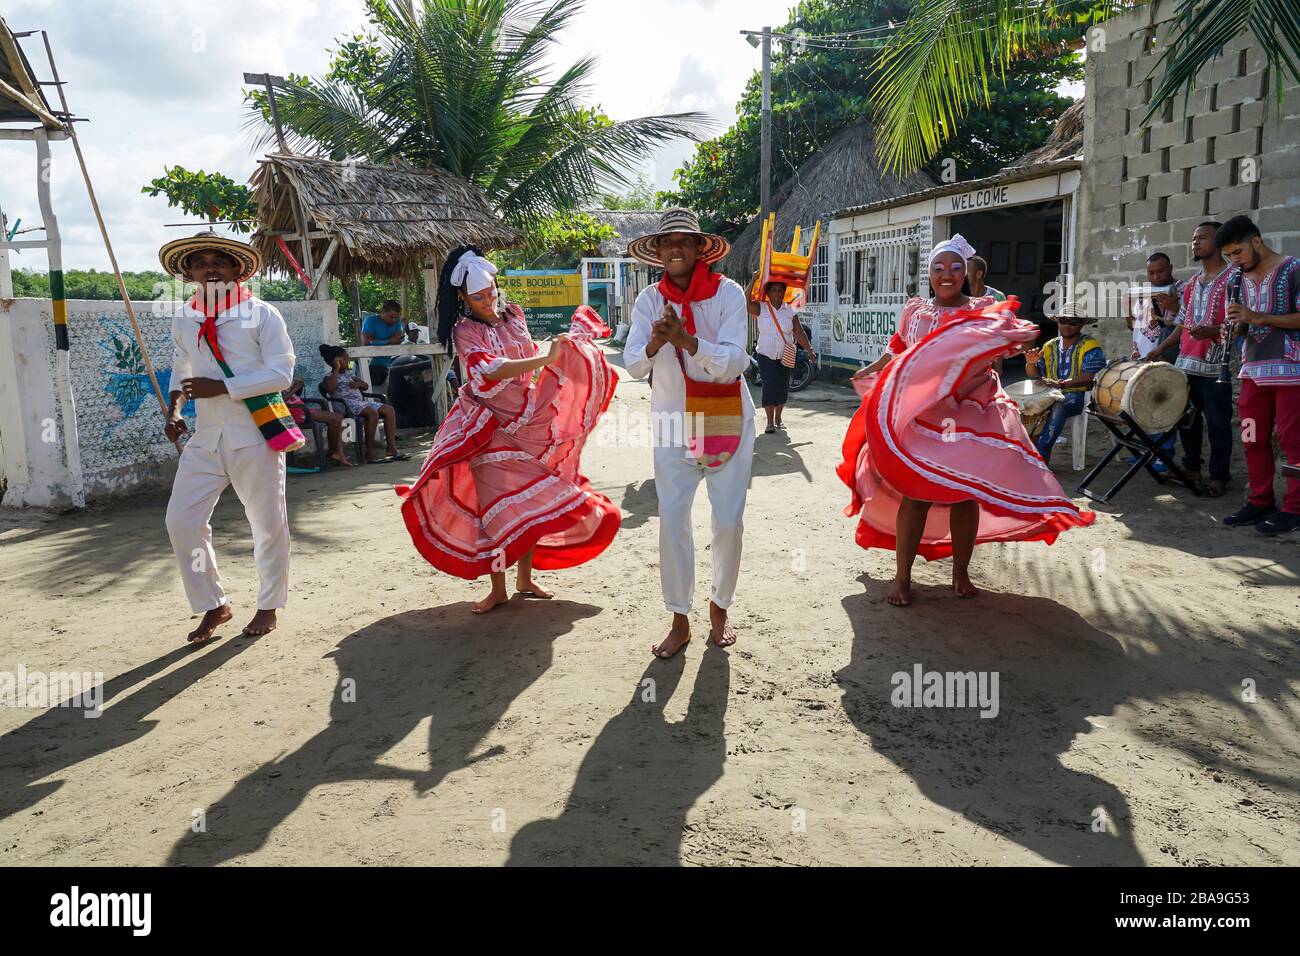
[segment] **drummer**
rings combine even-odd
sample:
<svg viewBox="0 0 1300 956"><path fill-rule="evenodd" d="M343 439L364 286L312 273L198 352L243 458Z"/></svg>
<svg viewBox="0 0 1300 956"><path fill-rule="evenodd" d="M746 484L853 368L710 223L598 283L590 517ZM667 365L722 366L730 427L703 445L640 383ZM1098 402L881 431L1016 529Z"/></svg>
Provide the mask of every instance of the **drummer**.
<svg viewBox="0 0 1300 956"><path fill-rule="evenodd" d="M1045 461L1050 462L1051 452L1067 421L1083 413L1087 394L1097 373L1106 367L1106 361L1102 347L1096 339L1082 335L1082 327L1089 321L1075 305L1066 304L1056 318L1060 334L1037 349L1025 351L1026 373L1031 380L1038 380L1048 387L1059 389L1066 397L1053 407L1050 417L1035 441L1036 448Z"/></svg>

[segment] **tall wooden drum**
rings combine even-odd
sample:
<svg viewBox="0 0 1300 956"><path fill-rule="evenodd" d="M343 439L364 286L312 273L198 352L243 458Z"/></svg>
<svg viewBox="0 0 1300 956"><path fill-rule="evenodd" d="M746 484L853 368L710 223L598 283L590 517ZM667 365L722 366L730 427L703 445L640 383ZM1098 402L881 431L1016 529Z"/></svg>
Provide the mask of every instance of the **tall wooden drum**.
<svg viewBox="0 0 1300 956"><path fill-rule="evenodd" d="M1188 403L1189 387L1185 375L1171 364L1163 362L1140 362L1124 360L1112 362L1097 375L1093 384L1093 399L1098 412L1117 419L1121 412L1127 413L1137 425L1147 432L1168 432L1181 418Z"/></svg>

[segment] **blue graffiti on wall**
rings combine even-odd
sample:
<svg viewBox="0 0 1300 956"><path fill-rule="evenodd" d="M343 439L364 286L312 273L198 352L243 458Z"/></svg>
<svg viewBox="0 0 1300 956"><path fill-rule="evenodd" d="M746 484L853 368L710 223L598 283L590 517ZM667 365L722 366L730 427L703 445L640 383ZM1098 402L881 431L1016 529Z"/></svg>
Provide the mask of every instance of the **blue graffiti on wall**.
<svg viewBox="0 0 1300 956"><path fill-rule="evenodd" d="M121 324L102 316L99 322L105 333L98 343L108 356L104 367L109 376L104 389L112 398L122 413L122 419L107 426L104 436L105 445L115 430L135 415L146 402L152 399L153 391L139 345L131 331ZM164 395L169 394L171 369L155 367L155 376ZM189 400L181 412L191 418L194 413L193 400Z"/></svg>

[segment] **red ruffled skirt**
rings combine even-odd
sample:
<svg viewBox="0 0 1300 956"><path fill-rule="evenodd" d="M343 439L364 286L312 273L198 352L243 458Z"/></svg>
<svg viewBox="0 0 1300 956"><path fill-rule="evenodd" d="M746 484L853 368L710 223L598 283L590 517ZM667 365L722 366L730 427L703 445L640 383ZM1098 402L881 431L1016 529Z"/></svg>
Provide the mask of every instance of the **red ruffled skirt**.
<svg viewBox="0 0 1300 956"><path fill-rule="evenodd" d="M845 516L860 515L855 541L864 548L896 549L896 516L902 498L932 502L918 553L928 561L952 555L949 515L950 505L974 499L981 508L977 543L1000 541L1054 541L1062 531L1093 523L1096 515L1073 504L1035 448L1022 425L1018 408L1002 389L996 373L980 371L1038 335L1037 327L1014 317L1014 300L975 311L959 311L931 334L892 359L883 370L860 385L864 396L843 440L843 459L836 472L853 493ZM958 388L976 374L988 376L962 400L957 398Z"/></svg>
<svg viewBox="0 0 1300 956"><path fill-rule="evenodd" d="M621 512L606 496L594 490L579 470L582 447L612 398L618 377L590 337L575 333L555 364L542 369L535 382L525 385L516 381L488 399L474 397L467 383L441 427L415 484L396 487L405 523L416 549L437 569L468 580L505 569L535 548L533 566L544 571L572 567L594 559L611 543L621 525Z"/></svg>

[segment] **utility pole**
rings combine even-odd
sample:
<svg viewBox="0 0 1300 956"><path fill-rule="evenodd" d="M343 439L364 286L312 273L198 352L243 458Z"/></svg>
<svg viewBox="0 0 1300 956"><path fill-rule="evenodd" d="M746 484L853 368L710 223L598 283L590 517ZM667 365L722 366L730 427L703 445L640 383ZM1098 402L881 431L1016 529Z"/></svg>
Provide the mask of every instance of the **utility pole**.
<svg viewBox="0 0 1300 956"><path fill-rule="evenodd" d="M765 222L771 210L771 154L772 150L771 105L771 28L764 26L762 33L762 85L761 118L760 191L761 218L760 223Z"/></svg>
<svg viewBox="0 0 1300 956"><path fill-rule="evenodd" d="M761 47L762 56L761 75L762 84L760 150L760 223L765 222L771 210L771 46L772 32L771 27L764 26L761 31L740 31L752 46Z"/></svg>
<svg viewBox="0 0 1300 956"><path fill-rule="evenodd" d="M268 103L276 133L280 152L289 153L287 146L279 114L274 88L274 84L286 82L284 77L263 73L252 73L244 72L243 77L245 83L263 86L268 96Z"/></svg>

